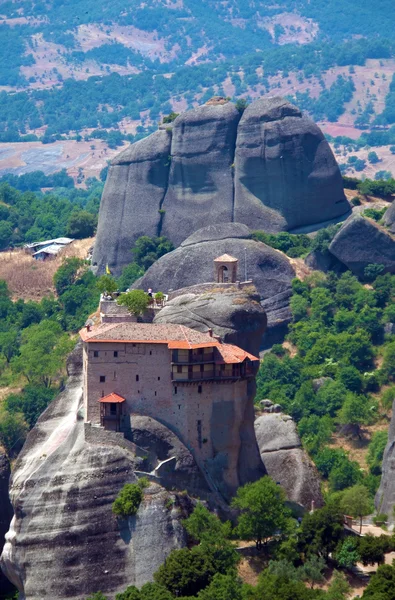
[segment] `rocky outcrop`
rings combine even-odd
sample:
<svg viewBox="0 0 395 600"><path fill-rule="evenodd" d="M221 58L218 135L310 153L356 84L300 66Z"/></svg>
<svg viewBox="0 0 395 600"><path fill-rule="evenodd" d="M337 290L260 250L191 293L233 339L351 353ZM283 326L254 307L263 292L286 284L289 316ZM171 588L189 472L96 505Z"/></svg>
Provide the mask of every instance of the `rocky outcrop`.
<svg viewBox="0 0 395 600"><path fill-rule="evenodd" d="M161 130L130 146L113 160L108 175L100 208L98 226L93 256L93 263L98 262L102 272L108 264L118 271L132 260L131 249L135 240L139 237L145 235L152 237L158 234L162 217L160 211L167 188L170 168L171 134L165 130Z"/></svg>
<svg viewBox="0 0 395 600"><path fill-rule="evenodd" d="M166 235L177 246L195 231L208 223L241 222L254 229L275 232L328 221L346 214L351 209L344 195L341 176L330 148L319 128L290 103L279 97L256 100L241 115L231 103L211 103L181 114L173 124L134 144L112 161L102 198L96 242L93 257L93 267L101 274L108 265L116 275L131 261L130 249L140 235Z"/></svg>
<svg viewBox="0 0 395 600"><path fill-rule="evenodd" d="M265 414L255 420L255 431L260 454L268 474L283 487L289 500L310 510L313 500L316 507L323 506L323 501L320 488L320 481L318 473L312 462L302 447L294 422L291 417L281 414Z"/></svg>
<svg viewBox="0 0 395 600"><path fill-rule="evenodd" d="M123 484L136 481L136 472L144 467L144 462L131 450L99 442L92 444L85 440L81 408L82 386L81 353L76 351L69 366L70 377L66 388L43 414L29 435L13 472L11 490L11 498L15 512L7 537L1 560L2 567L9 578L20 590L20 597L27 600L41 600L45 598L83 600L92 592L100 590L110 598L131 584L141 585L151 579L154 572L174 548L182 547L185 542L181 519L185 517L175 494L156 484L149 486L136 517L120 522L112 514L111 505ZM186 449L180 461L185 465ZM189 463L189 473L194 467Z"/></svg>
<svg viewBox="0 0 395 600"><path fill-rule="evenodd" d="M395 234L395 202L393 202L386 212L385 212L383 220L385 225L387 226L390 232Z"/></svg>
<svg viewBox="0 0 395 600"><path fill-rule="evenodd" d="M395 467L395 401L392 408L392 417L388 433L388 441L384 452L382 466L382 473L380 485L375 498L375 504L377 512L387 514L390 522L394 522L395 516L393 511L395 506L395 479L393 475Z"/></svg>
<svg viewBox="0 0 395 600"><path fill-rule="evenodd" d="M239 259L239 278L244 279L247 270L247 278L252 280L262 304L267 314L269 335L273 337L275 330L283 327L290 320L289 303L291 292L291 281L296 275L288 258L283 254L262 243L252 240L248 228L241 224L232 223L220 225L211 225L196 232L178 248L162 257L151 266L142 278L133 284L134 288L162 290L166 292L214 281L214 259L223 254L228 253Z"/></svg>
<svg viewBox="0 0 395 600"><path fill-rule="evenodd" d="M4 452L0 448L0 554L2 552L6 531L7 533L13 514L11 503L9 499L9 495L8 491L10 475L10 466L9 461ZM2 593L11 592L12 588L10 583L0 570L0 589Z"/></svg>
<svg viewBox="0 0 395 600"><path fill-rule="evenodd" d="M164 308L159 312L154 321L156 323L177 323L204 332L211 328L226 343L234 344L255 355L259 354L261 339L267 325L267 319L266 314L259 301L259 295L246 291L233 288L221 290L213 284L212 290L208 289L202 293L198 293L199 285L194 293L188 293L177 296L166 304Z"/></svg>
<svg viewBox="0 0 395 600"><path fill-rule="evenodd" d="M324 136L318 127L296 107L283 99L275 97L257 100L247 107L239 124L235 157L235 206L234 215L236 221L244 222L251 227L270 232L277 232L326 221L345 214L351 209L344 195L341 175L334 157Z"/></svg>
<svg viewBox="0 0 395 600"><path fill-rule="evenodd" d="M349 219L342 227L332 241L329 247L329 251L355 274L363 278L365 268L370 264L380 264L384 266L384 272L395 272L395 238L383 228L372 220L358 215Z"/></svg>

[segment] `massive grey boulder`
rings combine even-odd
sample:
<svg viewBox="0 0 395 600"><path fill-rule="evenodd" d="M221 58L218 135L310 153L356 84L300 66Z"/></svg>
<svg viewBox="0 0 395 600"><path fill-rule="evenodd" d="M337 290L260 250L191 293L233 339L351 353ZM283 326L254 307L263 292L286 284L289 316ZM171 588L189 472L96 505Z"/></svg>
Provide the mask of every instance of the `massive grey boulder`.
<svg viewBox="0 0 395 600"><path fill-rule="evenodd" d="M284 254L250 238L250 233L244 225L230 223L221 225L212 225L202 229L183 242L180 247L162 257L151 266L142 278L133 284L134 288L161 290L166 293L172 290L177 290L198 284L214 282L214 259L226 252L239 259L239 278L243 280L247 269L247 278L252 280L267 314L269 335L273 336L273 331L281 327L291 319L288 304L291 293L291 281L295 276L295 272L289 260Z"/></svg>
<svg viewBox="0 0 395 600"><path fill-rule="evenodd" d="M357 215L346 221L329 246L329 251L339 260L358 276L363 276L365 268L370 264L382 264L385 272L395 273L395 239L385 228L376 223L373 220Z"/></svg>
<svg viewBox="0 0 395 600"><path fill-rule="evenodd" d="M383 219L385 224L388 228L390 232L395 234L395 202L393 202L389 208L387 210L384 215Z"/></svg>
<svg viewBox="0 0 395 600"><path fill-rule="evenodd" d="M93 255L93 267L102 274L107 263L116 275L131 261L130 249L140 235L166 235L176 246L198 229L209 223L241 222L254 229L276 232L333 220L349 212L350 208L343 191L342 179L332 152L320 129L293 105L280 97L256 100L241 115L231 103L204 105L180 115L173 124L134 144L112 161L102 198L96 244Z"/></svg>
<svg viewBox="0 0 395 600"><path fill-rule="evenodd" d="M135 240L139 237L145 235L152 237L160 233L161 216L160 212L167 188L170 166L171 134L165 130L160 130L150 136L130 146L112 161L103 193L100 209L97 233L93 256L93 264L98 263L100 272L104 272L106 265L110 265L115 271L120 271L122 267L132 261L131 249Z"/></svg>
<svg viewBox="0 0 395 600"><path fill-rule="evenodd" d="M384 453L382 465L382 473L380 485L376 495L375 502L377 512L387 514L389 518L390 522L394 523L395 517L394 513L395 501L395 480L394 476L395 464L395 401L392 407L392 416L388 434L388 441Z"/></svg>
<svg viewBox="0 0 395 600"><path fill-rule="evenodd" d="M163 222L162 234L172 240L175 245L179 245L189 234L209 223L233 222L233 167L237 130L240 114L232 103L221 105L206 105L192 110L179 116L176 120L172 131L171 164L168 188L162 207L166 211Z"/></svg>
<svg viewBox="0 0 395 600"><path fill-rule="evenodd" d="M295 106L280 97L269 97L257 100L247 107L239 124L235 160L235 203L234 216L236 221L243 222L254 228L270 232L276 232L327 221L345 214L351 209L344 195L341 175L336 161L324 136L319 128Z"/></svg>
<svg viewBox="0 0 395 600"><path fill-rule="evenodd" d="M310 510L313 501L316 507L323 505L318 472L307 454L302 448L295 424L291 418L280 414L265 414L255 420L255 433L262 460L269 475L285 489L288 499Z"/></svg>
<svg viewBox="0 0 395 600"><path fill-rule="evenodd" d="M81 353L75 352L70 370L71 375L65 389L43 414L29 435L13 471L10 494L15 511L1 559L1 565L8 577L19 588L21 600L63 599L84 600L91 593L101 590L111 599L129 585L140 585L152 579L153 572L160 566L172 549L185 545L184 531L180 520L186 515L176 494L155 483L148 488L136 516L126 521L118 521L112 513L111 505L124 483L136 481L136 470L143 468L141 460L133 451L133 444L123 447L98 440L94 444L85 440L81 408L82 386Z"/></svg>
<svg viewBox="0 0 395 600"><path fill-rule="evenodd" d="M213 289L208 288L199 293L199 286L194 287L194 292L179 295L167 303L155 318L154 323L178 323L205 333L210 328L226 343L234 344L255 355L259 354L262 336L266 330L267 322L267 316L259 301L259 295L252 292L235 289L219 290L213 284Z"/></svg>
<svg viewBox="0 0 395 600"><path fill-rule="evenodd" d="M5 539L5 535L9 528L13 513L8 491L10 475L11 474L9 461L5 453L0 448L0 553L2 551ZM0 589L2 593L11 592L12 588L11 584L8 579L4 576L0 569Z"/></svg>

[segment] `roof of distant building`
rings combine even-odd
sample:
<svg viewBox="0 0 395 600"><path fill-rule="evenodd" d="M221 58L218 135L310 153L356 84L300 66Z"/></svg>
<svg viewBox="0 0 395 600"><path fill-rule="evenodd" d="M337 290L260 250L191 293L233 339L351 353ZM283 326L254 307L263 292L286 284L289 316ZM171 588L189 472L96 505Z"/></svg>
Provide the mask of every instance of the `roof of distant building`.
<svg viewBox="0 0 395 600"><path fill-rule="evenodd" d="M80 331L80 336L84 342L92 342L111 343L115 342L134 343L167 344L169 349L194 349L211 347L217 348L221 358L218 362L223 363L241 363L247 358L253 361L260 359L236 346L222 343L214 338L208 333L202 333L179 324L166 324L128 323L122 322L120 323L106 323L95 326L89 330L85 328Z"/></svg>
<svg viewBox="0 0 395 600"><path fill-rule="evenodd" d="M25 244L24 248L33 248L43 246L47 246L53 244L57 244L63 246L63 245L67 245L74 241L74 239L65 237L62 237L58 238L44 241L31 243L29 244Z"/></svg>
<svg viewBox="0 0 395 600"><path fill-rule="evenodd" d="M56 244L52 244L43 248L42 248L33 254L33 256L35 256L39 254L47 254L56 255L63 247L62 245Z"/></svg>
<svg viewBox="0 0 395 600"><path fill-rule="evenodd" d="M103 397L101 397L98 401L101 403L122 403L126 401L127 400L123 397L115 393L112 393L108 395Z"/></svg>
<svg viewBox="0 0 395 600"><path fill-rule="evenodd" d="M214 262L238 262L238 259L228 254L224 254L219 257L215 259L214 258Z"/></svg>

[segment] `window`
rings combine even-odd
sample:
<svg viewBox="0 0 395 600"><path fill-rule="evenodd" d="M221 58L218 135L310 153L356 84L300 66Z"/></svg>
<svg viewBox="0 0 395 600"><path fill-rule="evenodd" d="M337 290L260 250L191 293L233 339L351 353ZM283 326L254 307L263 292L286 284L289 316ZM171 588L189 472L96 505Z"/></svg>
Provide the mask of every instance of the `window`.
<svg viewBox="0 0 395 600"><path fill-rule="evenodd" d="M174 387L174 394L177 394L177 387Z"/></svg>
<svg viewBox="0 0 395 600"><path fill-rule="evenodd" d="M198 393L201 394L202 392L202 387L200 384L198 387Z"/></svg>
<svg viewBox="0 0 395 600"><path fill-rule="evenodd" d="M94 350L93 355L95 358L98 357L99 357L99 351L95 351Z"/></svg>
<svg viewBox="0 0 395 600"><path fill-rule="evenodd" d="M158 381L160 381L160 376L158 376Z"/></svg>
<svg viewBox="0 0 395 600"><path fill-rule="evenodd" d="M112 415L116 415L116 404L110 404L110 414Z"/></svg>
<svg viewBox="0 0 395 600"><path fill-rule="evenodd" d="M157 396L157 393L156 390L154 395Z"/></svg>
<svg viewBox="0 0 395 600"><path fill-rule="evenodd" d="M103 375L101 375L100 378L100 382L103 383L106 381L106 377Z"/></svg>
<svg viewBox="0 0 395 600"><path fill-rule="evenodd" d="M152 350L150 350L149 354L152 355Z"/></svg>
<svg viewBox="0 0 395 600"><path fill-rule="evenodd" d="M140 381L139 380L139 376L137 373L136 378L136 382Z"/></svg>
<svg viewBox="0 0 395 600"><path fill-rule="evenodd" d="M114 351L114 357L117 358L118 356L118 351Z"/></svg>
<svg viewBox="0 0 395 600"><path fill-rule="evenodd" d="M177 373L182 373L182 366L177 366Z"/></svg>

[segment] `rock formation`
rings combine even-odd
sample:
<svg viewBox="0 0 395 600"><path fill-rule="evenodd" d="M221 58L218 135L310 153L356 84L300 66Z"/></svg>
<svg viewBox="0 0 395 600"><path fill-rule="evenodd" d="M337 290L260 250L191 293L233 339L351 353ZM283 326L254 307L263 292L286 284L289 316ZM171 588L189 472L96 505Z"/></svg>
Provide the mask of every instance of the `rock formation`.
<svg viewBox="0 0 395 600"><path fill-rule="evenodd" d="M370 219L357 215L347 220L336 235L329 246L329 250L332 254L352 271L356 276L363 276L365 268L370 264L382 264L385 272L395 273L395 239L387 230Z"/></svg>
<svg viewBox="0 0 395 600"><path fill-rule="evenodd" d="M15 511L2 556L2 567L9 578L19 588L22 599L83 600L92 592L101 590L111 598L129 585L141 585L149 580L172 549L183 546L185 542L181 519L186 516L177 504L177 496L155 483L149 487L136 517L120 522L112 514L111 505L123 484L137 480L135 472L145 467L142 461L133 450L134 444L122 446L93 438L87 442L84 435L84 424L80 413L82 393L81 355L76 351L69 365L71 374L66 388L42 415L27 439L12 476L11 498ZM180 457L180 469L193 475L194 467L185 448ZM147 427L146 452L153 459L155 452L150 452ZM167 508L169 499L175 503L173 508Z"/></svg>
<svg viewBox="0 0 395 600"><path fill-rule="evenodd" d="M395 506L395 479L393 475L395 467L395 401L392 408L392 416L388 434L388 440L383 457L382 468L382 473L380 485L376 495L375 502L377 512L387 514L390 522L394 522L395 516L393 510Z"/></svg>
<svg viewBox="0 0 395 600"><path fill-rule="evenodd" d="M199 286L195 287L194 293L181 294L168 302L155 318L155 323L177 323L204 332L211 328L224 342L236 345L256 356L259 354L261 339L267 325L267 319L266 314L259 302L259 295L253 292L240 290L233 288L221 290L213 284L213 289L199 293Z"/></svg>
<svg viewBox="0 0 395 600"><path fill-rule="evenodd" d="M132 286L146 290L150 288L163 291L178 290L199 284L213 282L214 278L213 260L221 254L228 253L239 259L239 278L244 280L247 269L247 278L252 280L268 318L268 331L265 337L269 342L276 338L276 333L288 323L291 317L289 309L289 300L291 293L291 282L295 275L294 269L286 256L264 244L253 240L247 227L240 224L230 223L219 225L211 225L196 232L183 242L180 247L162 257L152 265L141 279ZM245 266L245 255L248 261Z"/></svg>
<svg viewBox="0 0 395 600"><path fill-rule="evenodd" d="M265 414L255 420L255 431L260 454L268 474L284 488L289 500L310 510L313 500L316 507L323 505L318 472L307 454L303 449L294 422L291 417L281 414Z"/></svg>
<svg viewBox="0 0 395 600"><path fill-rule="evenodd" d="M388 228L391 233L395 234L395 203L393 202L386 212L385 212L383 220L385 224Z"/></svg>
<svg viewBox="0 0 395 600"><path fill-rule="evenodd" d="M0 555L3 547L5 534L8 530L13 514L11 503L9 497L8 491L10 475L10 465L7 456L0 449ZM12 587L9 581L5 578L0 569L0 590L2 593L11 592Z"/></svg>
<svg viewBox="0 0 395 600"><path fill-rule="evenodd" d="M350 208L344 194L341 176L334 157L320 129L294 106L281 98L268 98L254 101L241 115L231 103L210 103L182 114L171 125L132 145L112 161L102 198L96 242L93 257L93 266L101 274L108 263L115 274L119 274L123 266L131 262L130 248L140 235L166 235L177 246L195 231L208 223L241 222L254 229L276 232L335 219L349 212Z"/></svg>

